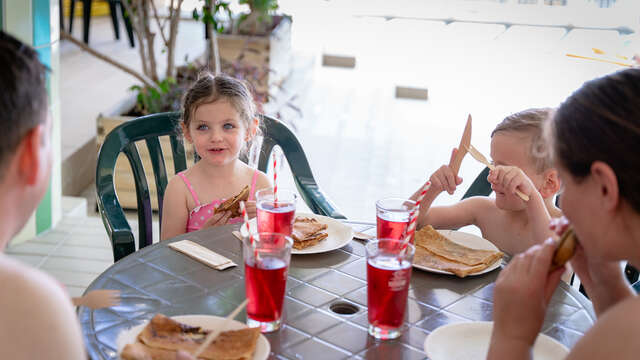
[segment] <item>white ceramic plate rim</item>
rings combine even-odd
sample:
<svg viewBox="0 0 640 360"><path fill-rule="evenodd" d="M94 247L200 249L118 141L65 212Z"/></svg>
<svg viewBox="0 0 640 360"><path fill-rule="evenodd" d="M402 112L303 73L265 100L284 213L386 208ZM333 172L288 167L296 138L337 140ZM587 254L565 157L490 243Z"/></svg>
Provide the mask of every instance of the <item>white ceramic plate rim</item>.
<svg viewBox="0 0 640 360"><path fill-rule="evenodd" d="M461 341L457 345L461 347L464 345L466 337L459 335L464 332L479 332L487 338L486 344L488 348L492 330L493 322L481 321L449 324L439 327L428 335L424 342L424 350L428 357L433 360L452 359L455 354L451 353L452 348L442 349L438 349L438 347L448 343L446 339L455 339ZM539 334L534 345L533 354L533 360L544 359L564 359L569 352L567 347L549 336L544 334ZM444 357L437 357L441 353L449 354ZM487 354L483 354L478 357L484 359ZM552 356L542 357L544 354Z"/></svg>
<svg viewBox="0 0 640 360"><path fill-rule="evenodd" d="M226 318L210 315L179 315L177 316L171 316L172 319L193 326L199 326L205 329L211 329L221 324ZM137 337L144 327L147 325L148 321L145 321L144 323L122 331L119 334L116 341L118 357L120 355L125 345L135 342ZM270 344L264 335L260 334L253 357L253 360L263 360L268 358L270 351ZM229 322L227 329L232 330L247 328L247 325L235 320Z"/></svg>
<svg viewBox="0 0 640 360"><path fill-rule="evenodd" d="M332 251L343 247L353 240L353 229L339 221L330 217L309 213L296 213L295 217L304 217L313 218L322 223L328 225L327 229L328 237L317 244L300 250L296 249L292 249L292 254L297 255L310 254L314 254ZM250 229L257 229L256 224L256 218L252 218L249 222ZM246 231L244 226L241 226L241 234L246 237Z"/></svg>
<svg viewBox="0 0 640 360"><path fill-rule="evenodd" d="M487 240L474 234L453 230L436 230L451 240L457 243L474 249L500 251L494 244ZM420 265L414 263L412 267L422 270L442 274L456 275L451 272ZM480 272L470 274L467 276L475 276L487 273L500 267L502 260L498 260L492 265Z"/></svg>

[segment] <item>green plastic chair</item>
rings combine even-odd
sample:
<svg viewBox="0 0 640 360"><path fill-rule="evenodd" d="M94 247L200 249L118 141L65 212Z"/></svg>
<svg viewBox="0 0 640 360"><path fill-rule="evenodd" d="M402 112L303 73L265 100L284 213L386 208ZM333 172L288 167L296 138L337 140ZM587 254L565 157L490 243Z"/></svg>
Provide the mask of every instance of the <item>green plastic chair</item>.
<svg viewBox="0 0 640 360"><path fill-rule="evenodd" d="M491 186L487 179L490 169L486 166L485 169L481 171L474 181L465 193L461 199L465 199L474 196L486 196L490 195L492 191Z"/></svg>
<svg viewBox="0 0 640 360"><path fill-rule="evenodd" d="M180 112L171 112L144 116L124 123L118 126L107 135L98 155L96 178L97 204L107 233L112 243L115 262L136 251L134 236L120 204L115 190L114 181L115 164L118 156L121 152L125 154L131 166L135 181L139 227L139 248L152 244L152 213L149 187L135 142L144 140L150 154L157 191L160 222L162 218L162 208L164 192L168 182L164 157L160 145L159 136L169 135L176 173L185 170L187 166L186 157L180 133ZM258 167L262 171L266 171L271 153L275 144L281 148L289 164L299 193L309 207L314 213L334 218L346 219L321 190L314 178L300 142L289 128L280 121L265 115L261 115L264 137Z"/></svg>

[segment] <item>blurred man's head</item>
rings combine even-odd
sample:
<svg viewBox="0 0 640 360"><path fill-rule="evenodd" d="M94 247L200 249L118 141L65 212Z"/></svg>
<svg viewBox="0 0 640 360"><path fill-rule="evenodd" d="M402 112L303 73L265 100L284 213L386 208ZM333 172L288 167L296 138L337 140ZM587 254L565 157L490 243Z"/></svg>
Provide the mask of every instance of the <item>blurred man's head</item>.
<svg viewBox="0 0 640 360"><path fill-rule="evenodd" d="M0 31L0 95L0 191L8 194L0 194L4 201L9 200L17 203L3 203L4 210L0 211L2 223L11 222L16 226L15 232L20 230L41 199L47 189L51 165L51 147L50 143L51 125L48 109L45 68L39 60L36 51L5 32Z"/></svg>

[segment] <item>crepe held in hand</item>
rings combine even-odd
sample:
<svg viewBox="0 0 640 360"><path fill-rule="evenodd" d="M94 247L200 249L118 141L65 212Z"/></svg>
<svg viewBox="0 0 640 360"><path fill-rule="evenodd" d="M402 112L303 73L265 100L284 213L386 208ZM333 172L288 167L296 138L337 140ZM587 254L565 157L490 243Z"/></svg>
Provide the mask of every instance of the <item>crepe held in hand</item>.
<svg viewBox="0 0 640 360"><path fill-rule="evenodd" d="M479 272L489 267L502 258L503 253L498 251L474 249L458 244L447 238L434 229L429 225L416 232L414 237L416 248L414 263L423 266L453 273L460 277Z"/></svg>
<svg viewBox="0 0 640 360"><path fill-rule="evenodd" d="M327 225L320 222L313 218L297 217L294 222L292 230L292 237L294 241L293 247L299 250L315 245L329 236L325 231L328 227Z"/></svg>
<svg viewBox="0 0 640 360"><path fill-rule="evenodd" d="M231 211L231 217L233 218L242 216L240 208L240 201L247 201L249 196L249 186L245 186L240 193L229 199L220 204L213 212L216 213L227 211Z"/></svg>
<svg viewBox="0 0 640 360"><path fill-rule="evenodd" d="M120 357L126 360L135 360L150 359L154 360L175 359L176 351L181 350L192 353L202 344L210 331L200 327L183 324L161 314L156 314L137 337L138 342L126 345ZM247 328L239 330L233 330L221 332L211 345L204 350L198 359L221 360L246 360L251 359L255 350L260 332L260 328Z"/></svg>

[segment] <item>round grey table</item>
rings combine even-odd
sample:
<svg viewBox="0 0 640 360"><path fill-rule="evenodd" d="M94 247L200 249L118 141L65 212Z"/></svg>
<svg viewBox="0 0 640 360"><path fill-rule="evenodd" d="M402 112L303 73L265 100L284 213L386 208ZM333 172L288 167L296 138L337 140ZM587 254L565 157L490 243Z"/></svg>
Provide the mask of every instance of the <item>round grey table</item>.
<svg viewBox="0 0 640 360"><path fill-rule="evenodd" d="M364 244L356 239L341 249L321 254L292 256L284 306L284 325L280 331L266 335L271 345L271 359L332 359L355 358L388 359L424 359L423 344L427 335L439 326L456 322L487 321L492 319L492 292L498 271L462 279L413 269L403 336L393 341L378 341L367 334L366 264ZM97 310L80 308L79 315L86 345L91 359L117 359L116 338L121 331L147 321L158 312L166 315L199 314L225 316L245 299L241 242L231 234L239 225L230 225L182 235L174 239L144 248L114 264L94 281L87 290L102 289L118 289L123 292L120 306ZM542 331L570 348L594 322L595 316L590 301L562 281L551 301ZM166 243L187 238L234 260L239 266L222 271L217 271L167 247ZM346 221L358 232L371 228L371 224ZM236 319L244 322L247 316L244 311Z"/></svg>

